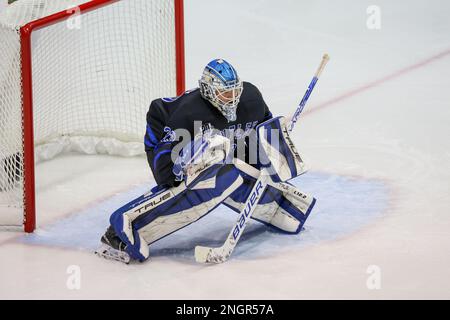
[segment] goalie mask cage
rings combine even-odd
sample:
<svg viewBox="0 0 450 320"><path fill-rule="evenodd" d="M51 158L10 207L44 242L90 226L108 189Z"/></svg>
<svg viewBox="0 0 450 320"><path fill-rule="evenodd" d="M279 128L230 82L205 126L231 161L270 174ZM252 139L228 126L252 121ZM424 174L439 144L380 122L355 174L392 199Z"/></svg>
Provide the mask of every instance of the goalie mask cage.
<svg viewBox="0 0 450 320"><path fill-rule="evenodd" d="M89 153L103 153L127 156L144 152L143 140L146 125L145 118L151 100L160 97L176 96L184 92L184 55L183 0L18 0L0 12L0 226L23 226L26 233L35 230L35 183L34 174L35 162L52 157L59 152L74 150Z"/></svg>

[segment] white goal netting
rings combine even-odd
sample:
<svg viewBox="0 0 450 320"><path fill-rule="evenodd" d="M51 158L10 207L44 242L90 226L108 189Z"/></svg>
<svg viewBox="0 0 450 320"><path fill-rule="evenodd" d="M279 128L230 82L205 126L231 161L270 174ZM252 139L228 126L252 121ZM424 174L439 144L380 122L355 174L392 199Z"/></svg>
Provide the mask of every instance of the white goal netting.
<svg viewBox="0 0 450 320"><path fill-rule="evenodd" d="M143 139L146 127L145 116L152 98L176 95L176 64L174 0L123 0L108 5L34 31L31 42L35 161L49 159L62 152L73 151L88 153L101 153L128 156L144 153ZM23 185L25 173L23 163L23 99L20 28L27 23L60 11L69 10L77 13L77 6L88 1L76 0L19 0L0 12L0 225L20 225L23 219L24 197Z"/></svg>

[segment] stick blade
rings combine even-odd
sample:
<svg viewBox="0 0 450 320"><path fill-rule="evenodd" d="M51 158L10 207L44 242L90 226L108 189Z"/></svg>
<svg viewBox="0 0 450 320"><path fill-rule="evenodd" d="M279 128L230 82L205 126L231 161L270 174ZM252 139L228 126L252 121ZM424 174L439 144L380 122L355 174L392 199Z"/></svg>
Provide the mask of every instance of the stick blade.
<svg viewBox="0 0 450 320"><path fill-rule="evenodd" d="M195 249L195 258L197 262L202 263L213 263L217 264L225 262L229 257L232 251L228 250L227 251L224 247L214 248L207 247L201 246L196 246Z"/></svg>
<svg viewBox="0 0 450 320"><path fill-rule="evenodd" d="M212 250L211 248L202 246L196 246L195 249L195 258L196 262L201 263L205 263L209 262L208 259Z"/></svg>

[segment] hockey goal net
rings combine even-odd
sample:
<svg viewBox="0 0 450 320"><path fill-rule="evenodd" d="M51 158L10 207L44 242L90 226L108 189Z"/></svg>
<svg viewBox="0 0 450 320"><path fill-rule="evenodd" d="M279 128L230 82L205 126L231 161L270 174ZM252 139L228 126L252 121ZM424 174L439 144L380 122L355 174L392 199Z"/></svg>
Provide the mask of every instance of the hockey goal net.
<svg viewBox="0 0 450 320"><path fill-rule="evenodd" d="M102 153L128 156L144 152L143 139L145 131L145 116L151 100L158 97L179 95L184 89L183 3L179 0L18 0L0 12L0 225L24 225L25 231L32 232L35 227L35 191L34 174L35 162L50 158L63 151L78 151L88 153Z"/></svg>

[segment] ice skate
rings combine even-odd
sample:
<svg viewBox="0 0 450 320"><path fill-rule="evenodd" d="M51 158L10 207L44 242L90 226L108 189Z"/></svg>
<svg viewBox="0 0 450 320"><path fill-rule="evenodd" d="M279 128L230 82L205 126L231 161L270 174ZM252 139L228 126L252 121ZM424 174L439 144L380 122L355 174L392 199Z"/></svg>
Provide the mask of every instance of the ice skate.
<svg viewBox="0 0 450 320"><path fill-rule="evenodd" d="M109 226L107 230L101 239L102 244L95 252L95 254L106 259L116 260L127 264L131 261L130 257L126 251L125 252L126 245L116 234L112 226Z"/></svg>

